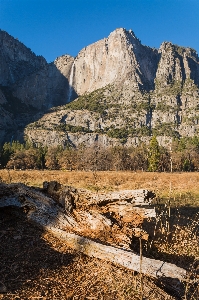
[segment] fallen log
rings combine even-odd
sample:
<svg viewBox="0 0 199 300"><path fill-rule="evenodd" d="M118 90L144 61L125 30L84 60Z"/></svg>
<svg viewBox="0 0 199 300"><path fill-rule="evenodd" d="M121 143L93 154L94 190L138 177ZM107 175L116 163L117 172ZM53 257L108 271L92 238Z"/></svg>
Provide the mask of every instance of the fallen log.
<svg viewBox="0 0 199 300"><path fill-rule="evenodd" d="M81 252L91 257L99 258L103 260L109 261L120 265L127 268L135 271L140 272L140 256L130 251L128 251L114 247L101 244L86 238L73 234L61 230L54 227L49 226L45 228L45 229L52 234L57 237L63 240L66 244L72 248ZM176 266L176 265L165 262L158 260L142 257L141 269L143 274L150 276L154 278L160 278L160 277L177 279L181 281L185 280L186 276L186 271L182 268Z"/></svg>
<svg viewBox="0 0 199 300"><path fill-rule="evenodd" d="M116 191L104 193L94 193L90 191L81 190L81 194L83 195L83 202L87 201L86 202L87 205L91 205L95 204L100 206L104 206L108 204L120 201L124 201L132 204L135 206L148 206L151 202L155 195L153 192L143 189L138 189L140 190L126 190Z"/></svg>
<svg viewBox="0 0 199 300"><path fill-rule="evenodd" d="M85 217L91 220L90 225L94 230L94 219L96 218L98 223L97 227L106 226L101 228L101 230L115 226L120 229L116 224L112 226L112 221L103 215L100 215L100 212L93 212L76 211L76 218L74 213L68 212L59 206L57 202L43 193L43 190L28 187L22 184L12 184L8 185L4 184L0 184L0 207L13 206L24 208L26 208L27 218L28 220L33 222L38 226L43 228L55 236L61 239L69 246L89 256L107 260L121 265L129 269L140 272L140 256L130 251L108 245L106 241L102 244L74 233L78 231L84 233L81 227L84 223L78 222L77 215ZM182 281L186 276L186 271L173 264L167 263L163 261L143 257L141 267L142 273L157 278L163 277L176 278ZM128 192L126 198L132 197L133 192ZM85 228L89 231L86 226L88 226L88 222L86 222ZM71 209L72 201L70 201L70 211ZM77 193L73 189L72 194ZM129 237L124 235L124 239ZM115 233L111 230L111 234ZM95 199L91 201L95 202ZM120 232L122 234L122 228ZM68 190L66 194L68 195Z"/></svg>

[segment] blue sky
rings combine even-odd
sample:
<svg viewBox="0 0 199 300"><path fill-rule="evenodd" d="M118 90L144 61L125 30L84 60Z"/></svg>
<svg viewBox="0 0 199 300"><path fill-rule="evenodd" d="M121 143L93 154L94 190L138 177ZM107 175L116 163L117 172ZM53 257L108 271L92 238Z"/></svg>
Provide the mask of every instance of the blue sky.
<svg viewBox="0 0 199 300"><path fill-rule="evenodd" d="M108 36L115 29L121 27L128 29L132 29L136 35L144 45L158 48L163 41L169 41L182 46L188 46L194 48L199 54L199 0L0 0L0 29L7 31L8 33L17 38L38 55L42 55L50 62L60 55L67 54L74 56L84 47L98 40Z"/></svg>

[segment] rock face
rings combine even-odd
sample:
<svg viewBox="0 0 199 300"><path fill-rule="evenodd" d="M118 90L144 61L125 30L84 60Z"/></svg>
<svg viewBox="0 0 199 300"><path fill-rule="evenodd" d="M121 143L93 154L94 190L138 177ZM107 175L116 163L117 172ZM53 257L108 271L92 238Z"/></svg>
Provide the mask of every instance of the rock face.
<svg viewBox="0 0 199 300"><path fill-rule="evenodd" d="M47 64L46 60L41 56L37 56L29 49L16 39L15 39L4 31L0 31L0 84L4 86L8 86L13 84L36 71L45 67Z"/></svg>
<svg viewBox="0 0 199 300"><path fill-rule="evenodd" d="M108 84L119 82L130 81L134 88L139 90L140 89L148 90L154 86L154 82L158 60L158 51L142 45L140 41L134 35L133 31L127 31L123 28L119 28L112 32L109 37L95 43L81 50L80 52L74 61L74 73L73 86L77 93L81 95L86 92L90 92L97 89L105 86Z"/></svg>
<svg viewBox="0 0 199 300"><path fill-rule="evenodd" d="M199 85L199 59L195 50L190 48L186 48L175 45L169 42L164 42L161 46L159 50L160 55L160 59L158 69L156 75L156 80L162 88L163 88L170 84L177 81L182 84L185 80L190 79L197 85Z"/></svg>
<svg viewBox="0 0 199 300"><path fill-rule="evenodd" d="M12 37L4 31L0 31L0 104L1 114L6 116L0 120L0 142L11 137L7 133L19 139L23 136L24 127L30 124L25 131L26 136L36 143L44 141L48 146L60 141L60 134L63 145L70 141L75 147L82 142L89 145L97 140L100 145L109 146L115 144L135 145L141 140L147 140L152 134L156 134L162 141L162 136L170 138L174 136L193 136L199 132L198 122L199 92L199 59L195 50L174 45L164 41L159 50L143 46L132 30L127 30L120 28L112 32L108 37L82 49L75 58L68 55L64 55L58 58L52 63L48 64L43 57L37 56L16 39ZM50 114L42 116L47 109L70 103L55 110ZM37 130L42 130L42 134L38 134ZM79 96L74 102L70 102Z"/></svg>
<svg viewBox="0 0 199 300"><path fill-rule="evenodd" d="M33 107L39 110L66 103L68 88L68 83L67 76L69 76L69 71L65 73L65 77L56 66L57 60L53 63L48 64L42 56L37 56L28 48L5 32L0 30L0 85L9 89L11 95L16 98L20 102L25 104L25 105ZM68 69L70 69L70 56L64 56L68 58ZM8 102L11 98L9 94Z"/></svg>
<svg viewBox="0 0 199 300"><path fill-rule="evenodd" d="M22 134L24 126L38 118L38 112L42 113L51 107L67 103L69 84L67 78L59 70L56 65L56 62L48 64L42 56L37 56L27 47L4 31L0 31L0 103L2 114L7 117L0 119L0 128L5 129L0 134L0 142L4 141L7 135L7 140L13 135L15 139L19 139ZM70 68L70 60L69 58L68 68ZM21 133L17 135L17 130L21 131ZM7 134L8 130L12 135Z"/></svg>
<svg viewBox="0 0 199 300"><path fill-rule="evenodd" d="M0 85L8 88L13 97L17 98L19 102L25 103L27 106L31 106L39 110L48 108L57 105L64 104L67 97L68 87L68 81L66 77L70 74L66 72L64 77L56 66L57 60L53 63L48 64L42 56L37 56L28 48L5 32L0 30ZM70 68L70 59L68 59L68 68ZM71 56L65 56L69 58Z"/></svg>

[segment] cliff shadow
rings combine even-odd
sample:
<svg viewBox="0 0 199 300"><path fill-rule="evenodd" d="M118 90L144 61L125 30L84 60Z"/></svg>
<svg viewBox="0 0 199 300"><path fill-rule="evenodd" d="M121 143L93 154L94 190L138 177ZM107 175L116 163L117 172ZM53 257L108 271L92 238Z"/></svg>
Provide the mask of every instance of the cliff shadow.
<svg viewBox="0 0 199 300"><path fill-rule="evenodd" d="M53 62L45 68L37 71L12 86L0 86L0 88L7 101L0 105L3 109L12 119L14 123L4 126L4 129L6 133L4 137L1 139L2 143L11 141L12 140L24 141L24 129L29 124L37 121L53 107L64 105L76 99L78 96L73 87L69 83L68 79L59 70ZM21 95L23 96L20 98L15 95Z"/></svg>

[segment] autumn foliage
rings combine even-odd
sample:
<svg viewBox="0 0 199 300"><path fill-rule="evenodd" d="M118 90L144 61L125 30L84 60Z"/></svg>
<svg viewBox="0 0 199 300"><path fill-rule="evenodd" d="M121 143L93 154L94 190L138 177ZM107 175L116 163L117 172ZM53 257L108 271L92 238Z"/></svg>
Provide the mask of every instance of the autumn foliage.
<svg viewBox="0 0 199 300"><path fill-rule="evenodd" d="M97 171L122 171L126 170L135 171L170 172L193 171L198 171L199 167L199 137L188 138L184 138L173 140L172 144L168 147L163 147L159 145L155 136L153 136L149 144L141 143L136 147L115 146L107 148L94 145L88 148L83 145L78 148L57 146L53 146L49 147L40 145L35 145L28 142L22 144L16 141L10 143L6 143L2 146L0 158L1 167L12 169L38 169L61 170L74 170Z"/></svg>

